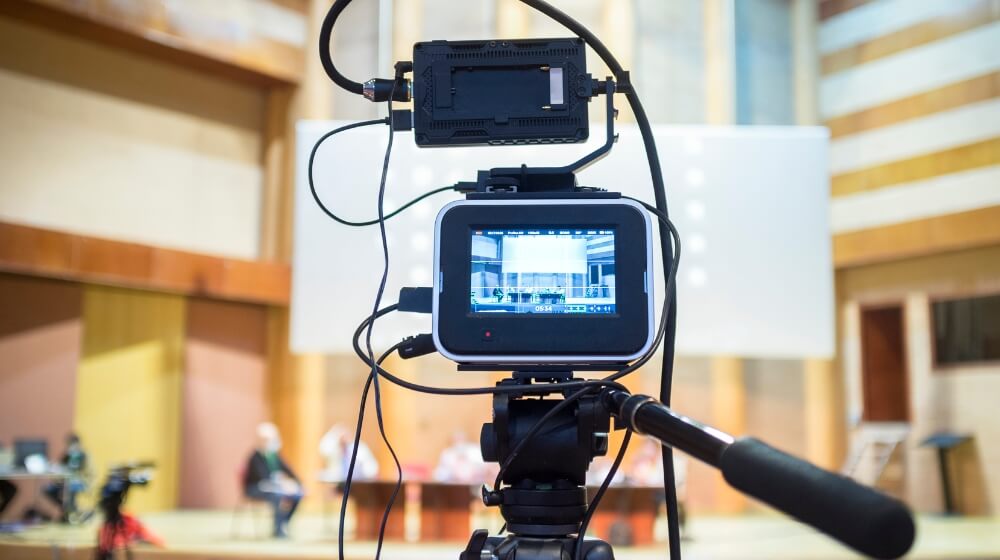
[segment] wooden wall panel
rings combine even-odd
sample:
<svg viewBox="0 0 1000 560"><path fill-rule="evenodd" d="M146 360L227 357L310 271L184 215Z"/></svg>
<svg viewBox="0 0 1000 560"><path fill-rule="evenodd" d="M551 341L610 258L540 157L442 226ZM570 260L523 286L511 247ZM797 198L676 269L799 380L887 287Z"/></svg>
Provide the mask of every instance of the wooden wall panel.
<svg viewBox="0 0 1000 560"><path fill-rule="evenodd" d="M994 63L1000 6L995 0L952 2L861 2L853 0L825 0L820 6L820 38L823 51L820 104L831 132L831 166L832 224L836 266L850 266L962 249L996 242L995 211L990 208L998 203L992 175L1000 161L1000 135L993 124L1000 86L1000 76Z"/></svg>
<svg viewBox="0 0 1000 560"><path fill-rule="evenodd" d="M260 303L287 305L290 295L290 266L275 262L245 261L197 254L151 246L83 236L0 222L0 270L35 275L145 289Z"/></svg>
<svg viewBox="0 0 1000 560"><path fill-rule="evenodd" d="M905 307L906 343L912 423L911 435L905 446L907 487L906 500L917 512L940 512L943 506L938 477L937 459L932 452L920 446L922 440L933 433L947 431L973 435L976 443L956 453L954 467L961 486L955 490L962 512L970 514L995 514L1000 506L1000 472L995 467L1000 461L1000 424L996 417L996 395L1000 393L1000 367L996 364L979 364L946 369L935 369L932 358L933 325L931 321L930 302L939 297L968 297L975 294L994 294L1000 292L1000 243L986 247L924 256L838 270L838 283L844 305L857 307L903 301ZM859 324L846 322L840 335L848 345L858 347L861 335ZM844 359L847 378L860 378L861 360ZM861 392L851 392L848 397L850 409L860 410Z"/></svg>
<svg viewBox="0 0 1000 560"><path fill-rule="evenodd" d="M292 41L274 39L254 25L254 7L251 2L228 3L220 9L225 12L219 19L220 8L200 9L199 2L184 2L178 10L175 2L157 0L123 3L98 0L10 0L0 4L0 12L37 24L116 47L124 48L182 65L262 85L281 84L295 84L301 77L305 57L304 40L297 28L284 26L282 35L293 34ZM281 9L286 18L304 18L305 1L271 2L275 8ZM220 22L228 26L228 31L220 32Z"/></svg>
<svg viewBox="0 0 1000 560"><path fill-rule="evenodd" d="M137 512L171 509L177 506L179 476L181 391L185 304L181 296L158 294L113 288L87 286L83 299L83 345L77 380L75 426L88 447L96 473L102 473L112 463L149 459L157 464L156 478L148 487L135 489L129 496L130 509Z"/></svg>
<svg viewBox="0 0 1000 560"><path fill-rule="evenodd" d="M80 354L82 290L78 285L32 278L0 274L0 442L9 447L15 438L43 438L49 441L50 456L57 457L63 450L64 437L73 427L76 368ZM13 519L31 501L33 489L30 485L23 485L18 500L5 511L5 520Z"/></svg>
<svg viewBox="0 0 1000 560"><path fill-rule="evenodd" d="M271 418L267 390L267 311L264 307L191 298L187 305L183 392L182 427L179 506L183 508L227 508L236 503L240 495L238 474L245 466L245 459L256 444L256 425Z"/></svg>
<svg viewBox="0 0 1000 560"><path fill-rule="evenodd" d="M191 251L247 259L257 259L262 181L261 130L265 94L258 88L224 80L182 67L161 63L127 50L116 50L0 16L0 121L10 133L0 135L0 221Z"/></svg>
<svg viewBox="0 0 1000 560"><path fill-rule="evenodd" d="M994 0L982 0L953 15L929 20L826 55L821 59L821 70L823 74L831 74L861 64L939 40L977 27L995 21L1000 15L1000 10Z"/></svg>
<svg viewBox="0 0 1000 560"><path fill-rule="evenodd" d="M819 14L821 20L826 20L835 16L853 9L873 1L874 0L820 0L819 5Z"/></svg>
<svg viewBox="0 0 1000 560"><path fill-rule="evenodd" d="M830 129L831 139L893 124L974 103L994 98L1000 96L1000 71L985 75L962 81L911 96L869 109L831 119L826 122L826 126Z"/></svg>
<svg viewBox="0 0 1000 560"><path fill-rule="evenodd" d="M1000 243L1000 205L982 209L913 221L895 225L840 234L833 238L834 265L838 268L844 268L970 248L986 246Z"/></svg>
<svg viewBox="0 0 1000 560"><path fill-rule="evenodd" d="M902 186L909 183L1000 164L1000 137L932 153L920 155L837 175L831 178L831 194L836 197L876 190L887 187Z"/></svg>

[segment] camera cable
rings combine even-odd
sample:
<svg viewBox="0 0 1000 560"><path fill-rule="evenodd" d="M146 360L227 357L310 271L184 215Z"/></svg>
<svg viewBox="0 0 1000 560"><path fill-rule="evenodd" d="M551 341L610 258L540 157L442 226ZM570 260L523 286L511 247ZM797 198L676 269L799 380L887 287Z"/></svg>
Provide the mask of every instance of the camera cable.
<svg viewBox="0 0 1000 560"><path fill-rule="evenodd" d="M346 521L346 509L351 489L363 425L368 395L375 378L370 372L362 392L349 464L346 474L338 523L338 544L340 559L344 558L343 544ZM400 490L402 482L402 472L395 452L388 440L383 427L381 418L379 418L379 429L384 442L389 450L397 467L397 481L390 499L385 507L380 524L375 558L379 559L384 538L384 534L391 508ZM387 350L377 359L376 363L380 364L401 346L403 342L399 342ZM377 399L376 411L380 414L380 407ZM382 309L383 315L393 309Z"/></svg>
<svg viewBox="0 0 1000 560"><path fill-rule="evenodd" d="M629 75L611 52L596 35L575 19L543 0L520 0L525 4L551 18L585 41L609 67L625 94L639 127L647 158L654 193L655 207L667 219L669 214L661 167L650 122ZM678 512L675 477L673 466L673 450L665 445L662 450L662 456L668 520L668 545L671 560L681 560ZM666 406L670 406L671 401L676 323L676 298L673 297L665 318L668 336L664 339L659 400ZM667 239L661 229L660 242L665 276L673 258ZM675 291L676 287L667 289Z"/></svg>
<svg viewBox="0 0 1000 560"><path fill-rule="evenodd" d="M315 183L314 172L314 162L319 149L323 143L336 134L349 130L365 126L381 124L390 125L390 118L382 118L363 121L348 124L324 133L314 144L309 155L307 167L307 179L311 194L318 207L330 218L343 225L354 227L364 227L379 224L379 218L363 221L355 221L346 219L339 216L327 207L318 194ZM391 212L384 215L383 220L388 220L421 201L433 195L452 190L457 190L457 186L453 185L430 190L418 196Z"/></svg>

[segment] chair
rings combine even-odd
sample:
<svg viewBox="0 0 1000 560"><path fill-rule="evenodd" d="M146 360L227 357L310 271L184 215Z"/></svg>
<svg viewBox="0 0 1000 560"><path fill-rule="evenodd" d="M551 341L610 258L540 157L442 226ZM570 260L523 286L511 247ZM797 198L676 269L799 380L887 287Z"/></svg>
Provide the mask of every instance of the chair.
<svg viewBox="0 0 1000 560"><path fill-rule="evenodd" d="M237 471L237 481L239 492L239 497L232 514L230 530L230 538L236 539L241 537L244 517L250 516L253 539L259 539L261 534L258 521L263 511L266 516L266 523L270 523L271 513L270 505L265 502L253 499L245 494L244 483L246 473L245 466ZM267 535L267 529L262 534Z"/></svg>

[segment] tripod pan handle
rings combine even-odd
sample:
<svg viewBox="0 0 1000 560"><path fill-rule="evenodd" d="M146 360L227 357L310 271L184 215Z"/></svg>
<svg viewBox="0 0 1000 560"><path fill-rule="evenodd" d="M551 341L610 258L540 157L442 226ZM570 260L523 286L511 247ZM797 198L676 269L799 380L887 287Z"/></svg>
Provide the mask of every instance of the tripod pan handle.
<svg viewBox="0 0 1000 560"><path fill-rule="evenodd" d="M730 485L823 532L866 555L880 559L895 559L903 556L912 546L915 536L914 520L907 507L897 500L845 477L829 472L774 448L754 438L742 438L731 444L722 454L719 466L725 479Z"/></svg>

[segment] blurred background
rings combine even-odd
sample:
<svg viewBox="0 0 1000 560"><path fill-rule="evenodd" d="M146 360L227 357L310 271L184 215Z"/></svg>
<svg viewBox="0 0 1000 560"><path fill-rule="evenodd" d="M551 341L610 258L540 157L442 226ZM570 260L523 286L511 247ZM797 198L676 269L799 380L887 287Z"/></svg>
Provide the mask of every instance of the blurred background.
<svg viewBox="0 0 1000 560"><path fill-rule="evenodd" d="M272 557L335 553L339 462L343 426L353 427L367 369L348 351L292 351L293 256L348 243L336 233L299 239L296 185L302 178L303 131L382 115L385 109L332 86L318 62L318 28L330 2L314 0L8 0L0 5L0 441L0 484L4 484L0 556L41 559L54 544L80 555L94 542L101 490L112 474L150 472L154 478L129 492L126 506L158 536L145 539L202 559L207 554ZM811 226L828 282L805 287L826 312L814 316L830 332L828 353L811 346L783 353L682 352L676 360L673 402L675 409L733 434L748 434L897 496L922 516L917 558L1000 558L1000 417L1000 54L1000 0L558 0L556 4L596 32L630 71L654 125L711 135L700 125L811 132L828 141L822 180L776 185L782 189L806 188L828 208ZM456 557L472 526L500 527L493 513L468 504L467 486L482 479L481 465L439 470L466 451L490 413L489 397L430 397L383 386L386 428L409 480L390 527L393 557ZM355 81L390 75L393 61L410 59L414 41L566 36L560 26L513 0L357 0L339 20L330 49L339 68ZM691 460L681 465L688 551L696 558L851 558L852 554L731 490L714 470ZM665 556L663 511L640 474L648 455L637 442L626 457L626 479L597 533L606 539L615 527L637 557ZM273 457L272 426L280 435L280 456L304 496L288 540L273 540L268 502L247 495L248 456ZM349 507L348 534L356 558L371 557L371 520L396 472L372 421L363 430L373 468L368 487ZM424 384L480 387L504 374L457 374L453 363L435 356L388 366ZM336 185L336 192L366 216L374 213L375 168L370 182ZM382 137L336 147L342 160L382 158ZM633 390L657 394L659 366L641 369L628 383ZM780 287L798 261L786 258L765 281ZM776 217L801 211L782 196L769 209ZM588 55L591 73L608 74L597 57ZM624 128L635 120L620 100ZM592 114L595 137L601 122L598 102ZM734 329L754 328L734 315ZM71 462L85 449L86 467ZM52 464L24 461L40 454Z"/></svg>

